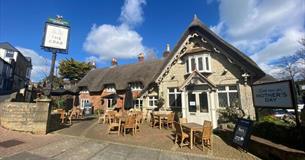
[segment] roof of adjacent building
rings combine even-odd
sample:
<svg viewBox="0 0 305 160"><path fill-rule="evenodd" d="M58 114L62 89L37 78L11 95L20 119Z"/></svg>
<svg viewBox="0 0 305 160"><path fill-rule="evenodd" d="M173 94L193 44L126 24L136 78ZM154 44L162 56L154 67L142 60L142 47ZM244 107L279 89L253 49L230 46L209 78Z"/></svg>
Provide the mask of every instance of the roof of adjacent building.
<svg viewBox="0 0 305 160"><path fill-rule="evenodd" d="M7 42L0 42L0 48L2 48L7 50L16 51L14 52L19 52L19 50L17 50L14 46Z"/></svg>
<svg viewBox="0 0 305 160"><path fill-rule="evenodd" d="M150 60L152 61L148 61L140 62L135 64L131 64L100 69L95 69L90 71L77 85L79 87L87 87L87 89L91 92L98 92L104 89L105 85L110 84L114 84L116 89L119 90L125 90L128 86L129 83L136 82L141 82L144 88L145 88L151 84L155 78L162 68L164 61L165 60Z"/></svg>

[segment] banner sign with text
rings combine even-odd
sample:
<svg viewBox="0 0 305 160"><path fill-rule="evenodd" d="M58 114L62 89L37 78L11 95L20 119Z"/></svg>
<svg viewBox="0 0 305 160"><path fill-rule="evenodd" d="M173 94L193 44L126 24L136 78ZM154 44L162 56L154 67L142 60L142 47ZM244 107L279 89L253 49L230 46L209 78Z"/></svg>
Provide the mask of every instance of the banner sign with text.
<svg viewBox="0 0 305 160"><path fill-rule="evenodd" d="M286 81L282 81L266 83L253 85L252 88L253 98L253 102L255 107L278 108L294 108L293 93L292 82L288 80Z"/></svg>
<svg viewBox="0 0 305 160"><path fill-rule="evenodd" d="M69 36L70 27L66 25L64 25L69 23L63 23L63 24L59 23L51 22L49 19L49 21L45 23L45 29L44 36L43 40L42 45L43 48L49 51L56 50L56 52L61 53L66 53L68 52L68 48Z"/></svg>

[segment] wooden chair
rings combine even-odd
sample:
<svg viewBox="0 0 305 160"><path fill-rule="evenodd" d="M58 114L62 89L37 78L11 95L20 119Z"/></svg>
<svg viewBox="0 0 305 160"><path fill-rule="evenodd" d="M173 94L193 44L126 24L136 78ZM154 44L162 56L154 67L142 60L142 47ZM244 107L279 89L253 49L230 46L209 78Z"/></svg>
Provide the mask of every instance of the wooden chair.
<svg viewBox="0 0 305 160"><path fill-rule="evenodd" d="M64 124L66 118L66 114L65 110L61 109L56 110L59 112L57 113L60 113L61 124Z"/></svg>
<svg viewBox="0 0 305 160"><path fill-rule="evenodd" d="M180 123L174 122L175 130L176 128L175 139L175 145L177 142L178 138L180 138L180 145L179 143L180 148L183 146L185 146L189 144L185 144L184 141L185 139L189 139L189 135L183 131Z"/></svg>
<svg viewBox="0 0 305 160"><path fill-rule="evenodd" d="M153 115L155 114L151 112L150 115L151 113L151 127L155 127L158 122L159 124L159 119Z"/></svg>
<svg viewBox="0 0 305 160"><path fill-rule="evenodd" d="M187 118L179 118L179 122L180 124L183 123L188 123Z"/></svg>
<svg viewBox="0 0 305 160"><path fill-rule="evenodd" d="M117 118L115 118L114 121L109 121L108 132L108 134L114 133L118 134L119 137L121 129L121 127L120 129L121 125L121 120Z"/></svg>
<svg viewBox="0 0 305 160"><path fill-rule="evenodd" d="M127 129L131 129L132 131L132 135L135 135L136 131L135 133L136 125L136 116L132 115L133 116L128 116L127 121L123 124L125 125L122 125L123 134L125 137L126 131Z"/></svg>
<svg viewBox="0 0 305 160"><path fill-rule="evenodd" d="M175 114L176 113L172 112L168 114L166 119L163 120L164 127L166 124L167 128L171 127L169 128L173 128L174 118Z"/></svg>
<svg viewBox="0 0 305 160"><path fill-rule="evenodd" d="M108 122L109 124L115 121L115 116L117 112L115 111L108 111L108 117L107 115Z"/></svg>
<svg viewBox="0 0 305 160"><path fill-rule="evenodd" d="M98 111L97 109L98 115L98 123L102 123L102 124L106 123L106 113L101 114L99 109Z"/></svg>
<svg viewBox="0 0 305 160"><path fill-rule="evenodd" d="M142 124L143 120L143 113L141 112L137 112L136 117L136 131L139 131L140 133L140 124Z"/></svg>
<svg viewBox="0 0 305 160"><path fill-rule="evenodd" d="M202 132L198 132L194 133L194 145L196 141L196 138L201 140L202 150L204 150L204 146L206 146L210 149L211 149L211 145L212 129L212 122L210 121L204 121L203 129Z"/></svg>

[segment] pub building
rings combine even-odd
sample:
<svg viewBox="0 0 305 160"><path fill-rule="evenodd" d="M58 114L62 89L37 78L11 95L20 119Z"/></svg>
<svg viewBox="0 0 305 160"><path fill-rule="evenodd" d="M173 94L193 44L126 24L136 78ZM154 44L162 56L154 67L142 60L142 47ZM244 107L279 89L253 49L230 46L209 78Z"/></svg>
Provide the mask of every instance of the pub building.
<svg viewBox="0 0 305 160"><path fill-rule="evenodd" d="M247 117L254 119L255 114L252 97L251 85L264 82L273 81L275 79L262 71L257 64L246 55L230 44L225 41L206 26L195 16L191 23L183 34L181 38L172 50L167 46L162 59L156 60L146 60L143 53L138 54L138 62L134 64L123 65L119 65L115 58L112 59L111 66L107 68L95 69L91 70L77 85L80 95L80 105L90 102L95 109L109 110L118 109L124 109L124 99L127 89L130 88L133 96L134 109L138 109L143 111L146 118L149 118L149 113L156 108L158 99L164 99L164 104L162 109L175 111L176 115L188 119L188 121L202 124L204 120L212 121L213 127L217 127L218 114L217 110L221 108L236 106L241 106ZM116 94L119 98L112 98L111 94Z"/></svg>

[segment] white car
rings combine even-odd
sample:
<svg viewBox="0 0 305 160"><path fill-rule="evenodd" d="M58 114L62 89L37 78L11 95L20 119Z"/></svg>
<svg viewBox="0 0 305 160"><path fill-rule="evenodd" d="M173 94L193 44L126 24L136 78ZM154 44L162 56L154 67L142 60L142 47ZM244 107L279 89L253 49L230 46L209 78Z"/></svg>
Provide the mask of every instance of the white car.
<svg viewBox="0 0 305 160"><path fill-rule="evenodd" d="M298 112L300 113L304 106L304 104L298 104ZM294 114L295 113L295 109L287 109L287 112Z"/></svg>

